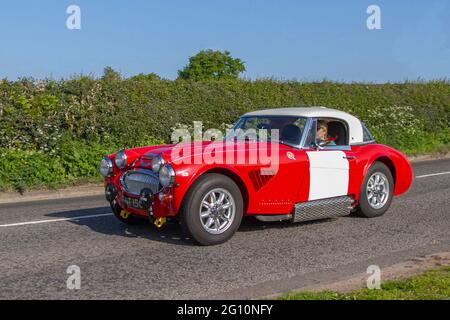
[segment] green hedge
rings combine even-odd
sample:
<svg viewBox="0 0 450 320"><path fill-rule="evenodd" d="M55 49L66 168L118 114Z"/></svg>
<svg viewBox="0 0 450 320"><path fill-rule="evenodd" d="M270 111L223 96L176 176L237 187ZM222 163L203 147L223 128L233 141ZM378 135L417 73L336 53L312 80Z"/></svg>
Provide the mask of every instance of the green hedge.
<svg viewBox="0 0 450 320"><path fill-rule="evenodd" d="M82 182L98 181L98 167L99 159L103 155L114 151L114 147L106 147L97 143L65 140L61 144L59 149L51 154L41 151L33 151L0 149L0 190L14 189L21 192L31 187L38 188L42 188L46 187L53 188L62 187L69 184Z"/></svg>
<svg viewBox="0 0 450 320"><path fill-rule="evenodd" d="M52 187L75 182L81 179L98 179L97 164L103 154L122 146L131 147L169 141L173 126L190 125L195 121L203 121L205 128L222 128L224 124L232 123L242 114L248 111L264 108L287 106L305 106L322 105L347 111L362 119L380 142L393 146L409 154L434 152L447 147L450 141L450 82L441 81L393 84L347 84L330 82L312 83L267 80L194 82L161 80L153 75L141 75L126 79L115 78L97 79L86 77L57 81L24 79L12 82L4 80L0 82L0 189L21 189L46 186Z"/></svg>

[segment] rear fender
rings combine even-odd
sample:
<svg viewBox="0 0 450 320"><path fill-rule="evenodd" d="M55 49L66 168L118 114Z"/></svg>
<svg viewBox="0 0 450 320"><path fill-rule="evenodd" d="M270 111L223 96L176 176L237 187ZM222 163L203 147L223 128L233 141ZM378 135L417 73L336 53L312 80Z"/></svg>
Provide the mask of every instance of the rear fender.
<svg viewBox="0 0 450 320"><path fill-rule="evenodd" d="M398 151L389 147L385 146L384 152L377 152L371 155L364 168L364 173L363 177L365 177L369 169L376 161L384 163L390 170L394 179L394 196L398 196L403 194L407 192L412 185L413 177L413 170L411 165L409 161L405 155Z"/></svg>

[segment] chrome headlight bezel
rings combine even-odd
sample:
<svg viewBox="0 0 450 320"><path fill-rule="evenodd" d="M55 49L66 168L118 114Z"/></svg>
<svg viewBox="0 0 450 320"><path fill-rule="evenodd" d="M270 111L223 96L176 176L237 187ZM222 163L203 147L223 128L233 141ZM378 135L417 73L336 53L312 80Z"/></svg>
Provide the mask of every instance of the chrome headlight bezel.
<svg viewBox="0 0 450 320"><path fill-rule="evenodd" d="M106 177L112 174L113 170L113 164L112 160L108 157L104 157L101 161L100 163L99 170L100 174L104 177Z"/></svg>
<svg viewBox="0 0 450 320"><path fill-rule="evenodd" d="M125 152L125 150L120 150L120 151L116 153L115 158L115 163L118 168L121 169L125 168L125 167L127 164L127 156Z"/></svg>
<svg viewBox="0 0 450 320"><path fill-rule="evenodd" d="M175 183L175 172L173 168L170 164L166 164L160 169L159 174L159 179L161 186L165 188L173 186Z"/></svg>
<svg viewBox="0 0 450 320"><path fill-rule="evenodd" d="M155 155L152 159L151 165L153 172L158 173L164 165L165 163L164 159L159 155Z"/></svg>

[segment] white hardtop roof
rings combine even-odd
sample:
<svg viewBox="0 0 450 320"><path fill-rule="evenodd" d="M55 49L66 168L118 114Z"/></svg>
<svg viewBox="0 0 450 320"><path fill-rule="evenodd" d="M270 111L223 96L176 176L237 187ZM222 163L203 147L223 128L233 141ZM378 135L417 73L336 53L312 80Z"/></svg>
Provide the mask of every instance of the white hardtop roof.
<svg viewBox="0 0 450 320"><path fill-rule="evenodd" d="M323 107L291 107L287 108L266 109L250 112L243 116L287 116L310 117L337 117L335 116L344 117L351 116L349 114L339 110Z"/></svg>
<svg viewBox="0 0 450 320"><path fill-rule="evenodd" d="M286 108L265 109L247 113L243 116L290 116L303 117L312 118L310 117L319 118L332 118L344 120L348 124L349 130L350 140L350 144L355 144L363 142L363 132L362 125L359 119L345 112L339 110L323 107L292 107Z"/></svg>

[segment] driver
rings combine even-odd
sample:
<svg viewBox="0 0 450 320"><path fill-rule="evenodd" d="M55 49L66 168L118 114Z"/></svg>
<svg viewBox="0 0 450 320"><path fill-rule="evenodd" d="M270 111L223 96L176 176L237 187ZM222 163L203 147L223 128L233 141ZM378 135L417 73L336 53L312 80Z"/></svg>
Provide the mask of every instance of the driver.
<svg viewBox="0 0 450 320"><path fill-rule="evenodd" d="M320 120L317 123L317 127L316 140L317 144L321 146L336 146L336 143L328 137L328 126L326 121Z"/></svg>

